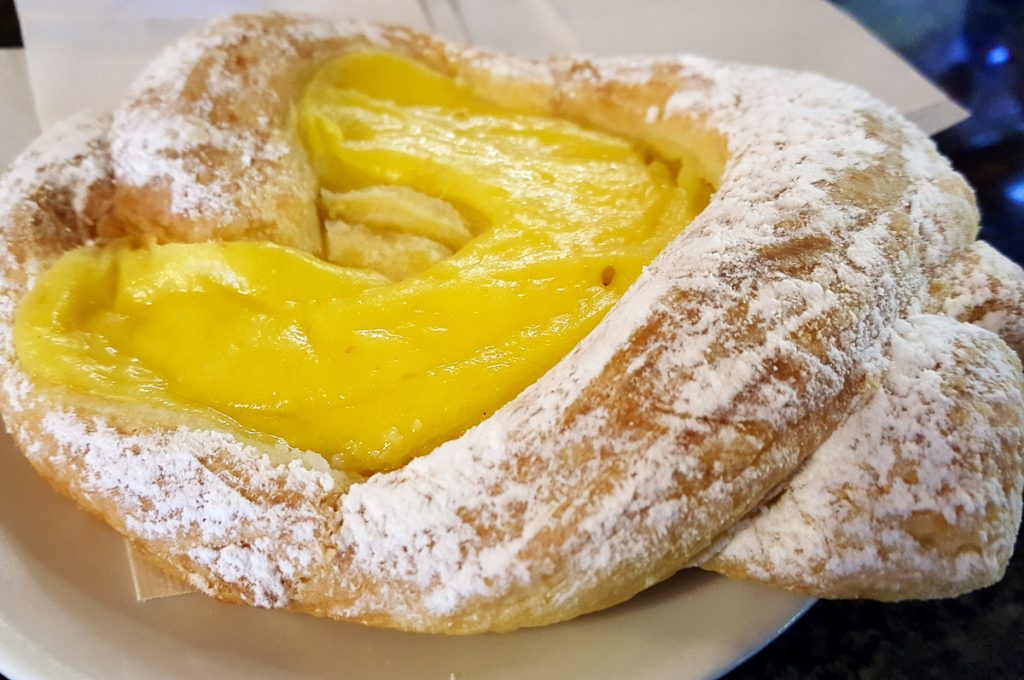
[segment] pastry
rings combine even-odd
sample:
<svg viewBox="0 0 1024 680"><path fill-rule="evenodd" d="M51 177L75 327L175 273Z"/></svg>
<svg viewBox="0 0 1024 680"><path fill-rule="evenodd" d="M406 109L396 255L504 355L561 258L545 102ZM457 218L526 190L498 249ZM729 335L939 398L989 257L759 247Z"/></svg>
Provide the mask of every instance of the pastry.
<svg viewBox="0 0 1024 680"><path fill-rule="evenodd" d="M1023 405L1020 390L1020 364L1015 355L991 334L943 316L919 315L897 325L890 344L891 358L876 395L833 433L789 482L780 496L732 529L724 544L712 550L701 566L732 577L757 581L824 598L863 597L885 600L944 597L968 591L999 581L1012 552L1021 515L1021 480L1017 472L1024 434ZM949 432L974 434L951 438Z"/></svg>
<svg viewBox="0 0 1024 680"><path fill-rule="evenodd" d="M983 587L1001 579L1014 546L1021 515L1021 478L1017 473L1024 429L1019 391L1024 271L980 240L965 248L942 274L933 279L927 308L938 313L912 316L894 329L878 391L825 441L779 495L727 532L726 536L697 560L700 566L736 578L753 580L822 598L867 597L884 600L944 597ZM977 332L979 327L993 332L1007 344L991 344L992 334Z"/></svg>
<svg viewBox="0 0 1024 680"><path fill-rule="evenodd" d="M686 58L526 62L452 45L403 28L351 26L273 15L230 18L185 39L151 66L112 117L72 121L33 144L1 181L4 419L31 462L51 483L201 590L220 598L411 630L465 633L555 622L615 604L688 565L780 489L821 446L887 389L894 350L927 311L952 328L935 342L971 338L990 353L939 352L951 381L971 371L962 393L979 407L952 439L976 433L988 396L998 392L1006 428L1019 427L1021 376L998 335L951 319L963 284L949 273L972 247L978 219L970 191L917 129L857 89L814 76ZM1006 480L991 502L1019 504L1021 456L1009 436L992 471ZM441 150L427 158L397 134L405 127ZM409 330L408 315L443 321L445 325ZM880 593L869 572L851 595ZM755 577L756 557L746 556L736 573ZM1011 506L999 531L1015 532ZM513 343L486 340L492 326ZM310 355L285 363L277 350Z"/></svg>

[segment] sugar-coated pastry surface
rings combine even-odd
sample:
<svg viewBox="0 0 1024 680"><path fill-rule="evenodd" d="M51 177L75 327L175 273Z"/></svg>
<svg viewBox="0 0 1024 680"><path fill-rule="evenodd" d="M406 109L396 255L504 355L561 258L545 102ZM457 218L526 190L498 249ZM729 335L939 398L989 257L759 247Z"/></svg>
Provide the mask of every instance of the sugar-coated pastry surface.
<svg viewBox="0 0 1024 680"><path fill-rule="evenodd" d="M919 130L862 91L817 76L689 58L525 61L452 46L405 28L347 25L277 16L229 18L183 40L152 65L111 118L71 120L34 144L0 180L0 319L5 421L32 463L52 484L199 588L222 599L412 630L463 633L551 623L615 604L686 566L794 478L794 485L747 525L769 522L752 540L742 525L718 560L721 570L790 587L848 596L900 596L888 568L918 569L910 597L944 595L992 582L1004 567L1020 519L1022 386L1019 365L997 333L1020 328L1018 270L974 243L978 218L970 190ZM127 234L171 240L267 239L319 253L317 185L289 119L291 101L318 65L342 52L369 48L398 51L468 83L477 95L499 104L556 116L616 134L687 165L718 187L707 208L652 263L596 328L555 367L484 422L398 469L361 480L330 470L316 454L248 440L155 408L109 402L32 381L19 367L10 336L15 308L41 270L74 246ZM877 528L909 531L904 512L940 514L956 534L945 549L941 532L884 562L842 560L842 574L814 547L838 530L870 553ZM797 527L784 516L802 496L830 493L829 477L815 490L818 454L830 452L852 470L844 526L827 516ZM913 490L930 496L899 504L883 467L900 456L927 471L954 453L971 488L955 502L945 499L955 472ZM778 526L810 535L797 539L812 571L793 577L788 545ZM965 545L978 546L974 566L952 576L941 566ZM889 451L865 472L859 462L881 447ZM889 499L882 506L858 507L861 499ZM980 506L992 511L972 524Z"/></svg>
<svg viewBox="0 0 1024 680"><path fill-rule="evenodd" d="M918 315L896 325L891 341L888 364L878 391L825 441L770 505L739 524L722 548L701 565L724 574L771 583L822 597L869 597L886 600L941 597L972 590L1000 577L1012 552L1021 513L1021 480L1017 467L1024 436L1024 405L1020 390L1020 363L1015 354L992 334L944 316Z"/></svg>

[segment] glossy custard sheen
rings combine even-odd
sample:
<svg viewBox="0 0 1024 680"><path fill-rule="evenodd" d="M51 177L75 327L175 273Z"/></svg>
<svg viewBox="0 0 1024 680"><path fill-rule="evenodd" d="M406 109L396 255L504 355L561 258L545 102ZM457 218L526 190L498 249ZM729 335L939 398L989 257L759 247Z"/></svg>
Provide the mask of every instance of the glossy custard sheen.
<svg viewBox="0 0 1024 680"><path fill-rule="evenodd" d="M198 413L320 453L336 467L361 473L394 468L479 422L535 380L577 344L633 282L642 269L703 207L703 202L677 187L694 185L627 141L561 120L497 109L477 99L461 84L400 56L369 53L344 56L324 66L296 105L296 122L322 186L327 262L306 253L268 243L132 244L118 242L69 252L45 273L18 310L14 337L19 359L34 378L124 402L143 402Z"/></svg>

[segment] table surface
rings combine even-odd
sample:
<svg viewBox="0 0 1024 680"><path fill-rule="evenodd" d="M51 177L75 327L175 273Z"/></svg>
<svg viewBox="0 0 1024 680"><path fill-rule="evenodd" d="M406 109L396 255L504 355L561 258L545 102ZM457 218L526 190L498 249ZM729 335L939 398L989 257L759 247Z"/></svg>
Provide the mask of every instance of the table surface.
<svg viewBox="0 0 1024 680"><path fill-rule="evenodd" d="M972 111L972 118L935 137L941 149L976 188L982 212L982 236L1019 262L1024 261L1024 241L1020 229L1024 224L1024 4L1017 0L955 0L939 3L923 0L888 3L881 0L838 0L842 7L902 54L935 83ZM857 601L821 602L774 643L728 676L735 679L898 678L1024 678L1024 541L1020 540L1004 580L996 586L952 600L890 604ZM0 47L16 47L20 41L12 0L0 0Z"/></svg>

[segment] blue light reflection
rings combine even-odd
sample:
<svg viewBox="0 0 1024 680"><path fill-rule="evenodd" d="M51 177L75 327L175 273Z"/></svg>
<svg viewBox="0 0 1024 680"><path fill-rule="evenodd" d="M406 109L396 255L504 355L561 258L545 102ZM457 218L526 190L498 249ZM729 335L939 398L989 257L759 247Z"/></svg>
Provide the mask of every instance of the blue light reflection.
<svg viewBox="0 0 1024 680"><path fill-rule="evenodd" d="M1006 185L1005 194L1008 199L1016 204L1024 206L1024 177L1019 177L1012 180Z"/></svg>
<svg viewBox="0 0 1024 680"><path fill-rule="evenodd" d="M985 60L988 65L998 65L1006 63L1009 59L1010 55L1009 49L1003 45L997 45L989 50L986 54Z"/></svg>

